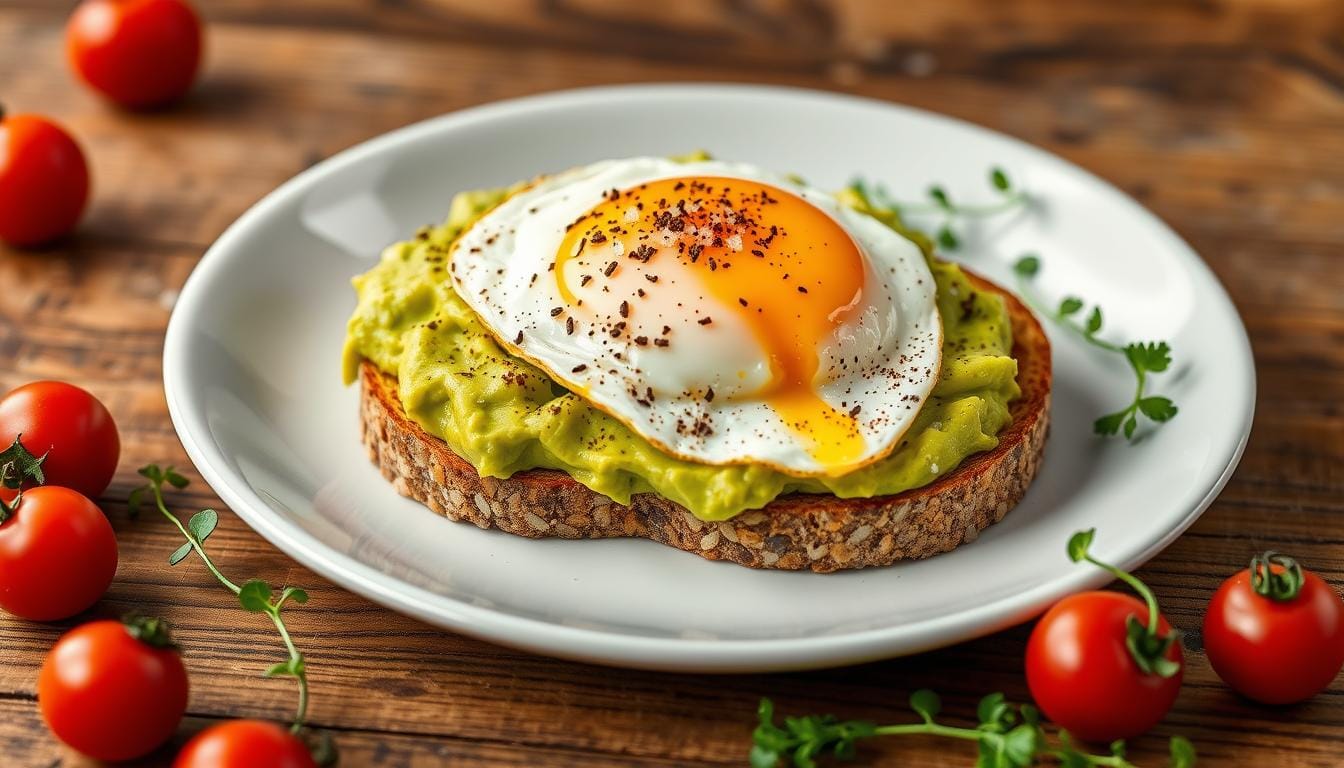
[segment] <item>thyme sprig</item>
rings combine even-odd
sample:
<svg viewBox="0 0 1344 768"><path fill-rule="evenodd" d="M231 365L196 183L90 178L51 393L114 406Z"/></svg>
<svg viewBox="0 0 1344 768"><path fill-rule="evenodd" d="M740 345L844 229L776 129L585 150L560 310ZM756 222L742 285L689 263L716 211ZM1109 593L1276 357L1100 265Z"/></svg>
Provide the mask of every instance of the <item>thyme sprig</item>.
<svg viewBox="0 0 1344 768"><path fill-rule="evenodd" d="M253 579L240 584L228 578L221 572L205 549L206 541L219 524L217 511L207 509L196 512L185 524L167 508L164 495L164 485L179 489L185 488L190 482L171 466L163 468L151 463L138 471L149 482L131 492L129 503L132 513L137 513L146 497L151 497L154 505L182 534L187 541L167 558L170 565L177 565L194 551L217 581L236 596L242 608L248 612L265 614L275 626L288 654L287 660L273 665L264 671L264 677L294 677L298 685L300 699L290 731L299 735L305 727L309 700L309 688L304 657L293 642L282 613L288 603L306 603L309 597L303 589L287 586L278 591L264 580ZM315 756L327 761L319 764L334 762L334 750L328 738L322 738L314 750Z"/></svg>
<svg viewBox="0 0 1344 768"><path fill-rule="evenodd" d="M1006 171L999 167L992 167L988 175L989 186L1000 198L994 202L969 204L954 202L944 186L935 184L926 189L927 200L920 202L905 202L894 199L885 186L880 184L871 185L861 178L851 182L851 188L862 196L870 205L896 212L902 219L911 215L936 214L941 218L933 237L942 248L949 251L958 249L962 243L954 227L959 219L992 217L1026 205L1030 201L1027 193L1014 185Z"/></svg>
<svg viewBox="0 0 1344 768"><path fill-rule="evenodd" d="M759 723L754 731L750 760L751 768L774 768L791 765L797 768L815 768L818 759L828 756L843 760L856 756L858 742L872 738L905 735L927 735L973 742L977 745L975 768L1020 768L1053 763L1070 768L1137 768L1127 760L1124 741L1113 742L1107 755L1090 754L1077 748L1066 731L1060 730L1056 739L1050 739L1041 722L1039 710L1029 704L1013 705L1000 693L992 693L982 699L977 707L978 725L973 728L946 725L935 720L941 710L941 699L931 690L918 690L911 695L908 703L921 722L885 725L859 720L841 721L831 715L786 717L780 725L775 724L773 703L767 697L761 700L758 710ZM1191 768L1196 762L1195 750L1187 739L1174 735L1169 742L1171 768Z"/></svg>
<svg viewBox="0 0 1344 768"><path fill-rule="evenodd" d="M1170 344L1166 341L1132 342L1122 345L1113 343L1099 337L1104 320L1100 306L1093 305L1083 320L1079 320L1088 303L1077 296L1066 296L1054 310L1043 307L1032 298L1028 283L1041 271L1041 259L1033 254L1025 254L1016 261L1013 268L1022 283L1021 293L1037 312L1079 335L1085 342L1095 347L1124 357L1135 377L1135 390L1131 401L1124 408L1096 419L1092 427L1098 435L1112 436L1122 432L1127 439L1133 439L1141 415L1156 423L1166 422L1175 417L1179 410L1172 400L1165 396L1147 394L1149 375L1167 371L1172 361Z"/></svg>

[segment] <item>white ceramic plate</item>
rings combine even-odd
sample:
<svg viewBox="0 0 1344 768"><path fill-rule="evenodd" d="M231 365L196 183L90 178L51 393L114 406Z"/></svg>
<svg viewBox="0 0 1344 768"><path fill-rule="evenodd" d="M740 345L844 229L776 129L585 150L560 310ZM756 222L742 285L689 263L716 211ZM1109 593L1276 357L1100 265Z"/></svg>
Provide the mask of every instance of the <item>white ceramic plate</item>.
<svg viewBox="0 0 1344 768"><path fill-rule="evenodd" d="M1064 543L1077 528L1098 527L1096 555L1132 568L1165 547L1206 508L1230 476L1249 434L1254 405L1254 371L1246 333L1228 297L1199 257L1159 220L1113 187L1053 155L983 128L910 108L819 92L743 86L672 85L605 88L557 93L466 110L402 129L344 152L284 184L240 218L207 253L181 293L165 342L165 383L172 418L192 460L225 502L263 536L313 570L377 602L442 627L537 652L607 664L677 670L746 671L820 667L911 653L982 635L1027 619L1066 593L1107 581L1101 572L1066 561ZM1022 504L973 543L926 561L831 575L756 571L706 560L644 540L533 541L450 522L395 494L367 459L357 432L357 391L340 386L339 359L346 319L354 303L348 279L372 266L382 247L442 218L455 191L496 185L605 158L683 153L697 148L783 172L797 172L819 187L838 188L860 173L911 199L938 180L959 200L985 199L987 168L1000 164L1039 201L1032 209L973 226L959 257L990 277L1011 284L1009 265L1024 250L1040 252L1045 266L1036 286L1045 298L1073 292L1104 305L1110 337L1171 339L1178 363L1153 383L1182 407L1178 418L1132 443L1092 436L1094 417L1128 401L1133 381L1124 363L1051 328L1055 351L1054 425L1042 471Z"/></svg>

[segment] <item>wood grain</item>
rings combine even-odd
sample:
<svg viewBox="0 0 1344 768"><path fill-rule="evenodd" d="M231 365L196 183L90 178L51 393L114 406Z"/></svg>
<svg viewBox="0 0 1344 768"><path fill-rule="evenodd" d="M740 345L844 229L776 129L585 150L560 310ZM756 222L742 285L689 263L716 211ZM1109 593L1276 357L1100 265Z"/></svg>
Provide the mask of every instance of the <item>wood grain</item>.
<svg viewBox="0 0 1344 768"><path fill-rule="evenodd" d="M36 254L0 250L0 384L55 376L84 384L105 400L118 419L125 445L121 470L103 502L119 533L123 557L116 582L97 612L135 608L163 615L178 626L193 684L188 732L223 717L286 717L294 701L289 683L258 680L258 671L281 656L267 625L236 612L197 564L163 565L177 541L157 520L130 521L120 500L135 483L134 467L151 460L189 466L168 420L160 382L161 339L173 298L203 250L246 207L294 173L358 141L415 120L491 100L580 85L667 80L729 80L831 88L929 108L994 127L1056 152L1126 189L1174 226L1209 262L1243 313L1255 349L1260 393L1255 429L1241 466L1218 501L1192 530L1142 570L1178 626L1196 631L1210 590L1259 548L1290 549L1338 587L1344 579L1344 131L1344 6L1334 0L922 1L897 4L856 0L680 0L674 8L609 0L221 0L200 3L211 24L208 68L201 86L178 108L146 114L119 113L72 83L63 61L62 25L69 3L0 1L0 97L12 111L45 111L71 126L89 152L95 180L93 207L75 238ZM825 672L765 676L701 677L603 669L541 658L430 629L331 586L283 556L227 513L212 543L225 570L309 587L314 601L292 614L293 629L311 658L314 722L334 731L350 765L742 765L757 697L769 694L787 712L829 711L848 717L899 718L908 691L925 685L943 691L952 717L968 718L980 693L998 689L1021 700L1024 627L918 657ZM1198 743L1205 765L1336 765L1344 727L1344 683L1294 709L1267 709L1239 700L1216 681L1194 638L1186 685L1168 721L1133 747L1136 761L1160 764L1164 735L1180 732ZM33 704L34 678L46 648L73 622L40 626L0 617L0 762L7 766L79 765L44 731ZM862 754L873 765L966 766L967 754L929 740L879 744ZM173 500L181 513L220 503L192 472L194 485ZM169 749L144 764L169 763Z"/></svg>

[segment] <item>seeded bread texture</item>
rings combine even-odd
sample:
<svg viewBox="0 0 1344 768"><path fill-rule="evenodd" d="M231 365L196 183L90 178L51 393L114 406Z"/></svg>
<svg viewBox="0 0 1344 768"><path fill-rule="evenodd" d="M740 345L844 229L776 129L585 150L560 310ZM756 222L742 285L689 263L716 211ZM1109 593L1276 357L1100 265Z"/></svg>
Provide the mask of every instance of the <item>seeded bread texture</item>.
<svg viewBox="0 0 1344 768"><path fill-rule="evenodd" d="M1012 323L1021 397L1011 405L1012 423L1002 432L996 449L969 457L958 469L925 486L892 496L846 499L826 495L796 494L780 497L765 507L722 522L704 522L679 505L654 494L637 494L628 507L590 490L561 471L542 469L520 472L507 479L481 477L471 465L406 417L399 402L396 380L365 360L360 370L362 435L371 459L400 494L416 500L448 518L527 537L597 538L643 537L714 560L726 560L748 567L823 572L886 565L900 560L930 557L974 540L982 530L1001 519L1022 498L1038 469L1048 429L1052 374L1049 343L1033 315L1014 295L967 271L976 288L1004 295Z"/></svg>

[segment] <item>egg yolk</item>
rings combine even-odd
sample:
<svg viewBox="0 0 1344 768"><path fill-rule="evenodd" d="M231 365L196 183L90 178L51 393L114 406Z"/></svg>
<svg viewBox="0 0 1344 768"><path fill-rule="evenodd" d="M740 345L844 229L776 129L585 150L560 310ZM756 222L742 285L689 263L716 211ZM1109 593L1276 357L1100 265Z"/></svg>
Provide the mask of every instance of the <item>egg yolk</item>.
<svg viewBox="0 0 1344 768"><path fill-rule="evenodd" d="M751 331L770 363L769 382L750 396L764 401L777 413L828 474L837 474L863 457L866 445L857 427L858 409L842 413L818 394L820 349L862 300L866 274L863 254L845 229L830 215L793 193L758 182L722 177L686 177L657 180L629 189L607 191L604 201L570 225L556 256L554 273L560 295L568 307L584 309L591 316L616 306L617 317L607 321L602 330L640 346L666 348L679 343L661 322L640 315L641 304L659 300L658 292L673 292L677 307L711 332L716 314L730 313ZM700 395L713 399L711 388Z"/></svg>

